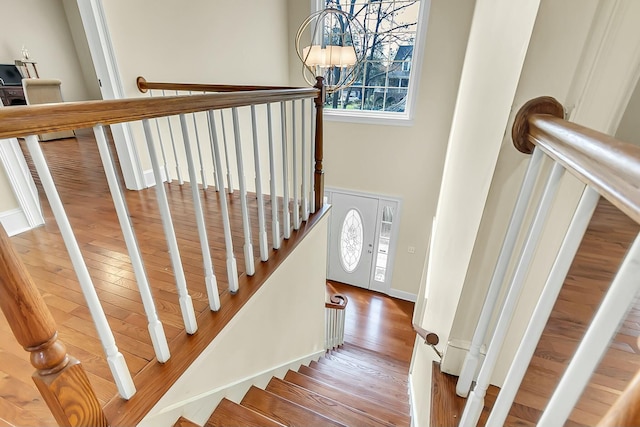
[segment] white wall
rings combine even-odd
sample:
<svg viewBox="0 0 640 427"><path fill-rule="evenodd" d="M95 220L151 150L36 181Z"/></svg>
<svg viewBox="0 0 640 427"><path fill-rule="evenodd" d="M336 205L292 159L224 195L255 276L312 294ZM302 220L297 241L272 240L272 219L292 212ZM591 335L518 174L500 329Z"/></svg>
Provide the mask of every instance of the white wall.
<svg viewBox="0 0 640 427"><path fill-rule="evenodd" d="M141 426L169 425L182 415L202 426L223 395L237 402L252 382L252 378L258 375L259 386L263 387L270 378L275 367L282 367L275 374L282 376L293 361L292 369L297 369L301 360L316 357L324 351L324 311L326 272L327 225L331 215L326 215L265 283L155 406L140 424ZM226 387L240 382L241 389L230 389L220 392Z"/></svg>
<svg viewBox="0 0 640 427"><path fill-rule="evenodd" d="M622 1L613 6L611 2L594 0L558 2L543 0L516 96L513 113L528 99L543 95L553 95L568 109L568 119L606 133L611 133L617 126L638 76L640 59L636 53L640 44L640 31L635 23L640 15L640 5L632 1ZM483 299L522 177L525 159L513 149L508 135L504 141L484 216L451 335L460 341L470 340L480 308L478 302ZM492 379L492 384L501 385L547 276L584 186L569 174L564 175L531 266ZM458 371L461 359L450 358L453 352L446 356L446 371L454 373Z"/></svg>
<svg viewBox="0 0 640 427"><path fill-rule="evenodd" d="M615 136L619 139L633 144L640 145L640 84L637 84L629 102Z"/></svg>
<svg viewBox="0 0 640 427"><path fill-rule="evenodd" d="M585 44L598 0L587 2L579 0L560 2L542 0L515 98L512 116L507 129L510 129L513 116L524 102L537 96L550 95L565 104ZM471 340L482 305L494 267L529 157L520 153L513 147L510 132L506 132L492 181L480 228L478 233L450 337L459 345ZM461 362L455 350L445 359L444 368L447 372L457 373Z"/></svg>
<svg viewBox="0 0 640 427"><path fill-rule="evenodd" d="M425 258L432 219L435 211L447 142L473 8L473 0L432 0L427 30L424 59L420 76L413 126L373 125L325 121L324 150L325 184L331 187L388 195L402 200L402 211L396 257L391 288L417 295ZM294 32L309 13L309 2L305 0L289 0L289 20ZM301 84L299 60L291 46L290 67L293 84ZM408 246L416 247L414 255L407 252ZM288 45L294 45L292 37Z"/></svg>
<svg viewBox="0 0 640 427"><path fill-rule="evenodd" d="M103 1L107 22L126 97L144 96L136 88L136 78L143 75L148 81L165 82L183 82L221 84L263 84L286 85L289 78L286 0L271 0L258 2L247 0L216 2L197 0L185 3L166 0L153 2L153 12L149 12L149 2ZM135 123L132 127L143 170L149 171L151 167L141 126ZM245 153L251 153L250 121L246 119L248 111L240 111L244 118L241 123ZM184 149L178 148L178 156L184 178L188 181ZM253 170L253 157L247 154L244 158L244 168L248 171ZM203 144L203 159L211 160L209 144ZM173 156L169 154L170 173L176 178ZM249 190L253 188L252 174L246 173ZM173 125L175 135L181 135L177 119ZM163 127L165 141L169 141L168 130ZM262 144L263 149L262 159L266 159L266 144ZM201 121L206 135L206 122L202 116ZM231 125L231 115L227 114L227 126ZM213 182L213 176L209 175L208 183ZM232 165L236 161L232 155Z"/></svg>

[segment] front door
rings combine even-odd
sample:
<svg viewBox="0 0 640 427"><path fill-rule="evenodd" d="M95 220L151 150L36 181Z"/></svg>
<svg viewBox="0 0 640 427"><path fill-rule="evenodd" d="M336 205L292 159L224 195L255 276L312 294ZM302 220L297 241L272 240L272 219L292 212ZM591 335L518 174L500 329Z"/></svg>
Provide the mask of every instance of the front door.
<svg viewBox="0 0 640 427"><path fill-rule="evenodd" d="M369 289L370 284L375 238L376 222L378 207L378 199L362 196L351 195L334 192L331 197L332 209L332 217L330 230L328 279Z"/></svg>

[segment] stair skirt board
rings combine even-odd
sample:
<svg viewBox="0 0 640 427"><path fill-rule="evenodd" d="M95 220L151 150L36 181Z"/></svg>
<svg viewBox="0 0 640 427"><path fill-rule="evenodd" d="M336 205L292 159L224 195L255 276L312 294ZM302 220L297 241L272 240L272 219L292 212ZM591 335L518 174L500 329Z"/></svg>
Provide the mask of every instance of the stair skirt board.
<svg viewBox="0 0 640 427"><path fill-rule="evenodd" d="M264 388L268 384L272 377L283 378L288 370L296 370L301 366L317 360L325 354L325 349L283 364L274 368L259 373L253 376L242 379L222 387L211 390L162 409L158 413L144 419L137 425L141 427L147 427L163 425L173 425L181 416L199 425L204 425L218 404L225 398L237 403L241 401L246 392L253 386Z"/></svg>

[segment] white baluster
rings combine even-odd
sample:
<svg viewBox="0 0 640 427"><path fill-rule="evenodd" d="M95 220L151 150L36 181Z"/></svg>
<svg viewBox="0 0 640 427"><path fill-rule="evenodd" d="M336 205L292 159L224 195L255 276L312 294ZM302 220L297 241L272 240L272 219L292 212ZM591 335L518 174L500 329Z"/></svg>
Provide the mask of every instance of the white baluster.
<svg viewBox="0 0 640 427"><path fill-rule="evenodd" d="M325 349L329 349L329 318L330 310L329 308L325 308Z"/></svg>
<svg viewBox="0 0 640 427"><path fill-rule="evenodd" d="M163 326L159 319L138 245L130 219L126 203L120 187L109 149L103 126L94 126L94 133L110 191L135 275L144 309L148 320L148 328L157 360L162 364L170 358L170 353Z"/></svg>
<svg viewBox="0 0 640 427"><path fill-rule="evenodd" d="M90 276L57 190L36 136L26 136L26 143L41 181L44 190L59 228L83 293L107 358L108 363L116 384L119 394L125 399L130 399L136 392L135 386L123 355L119 352L112 332Z"/></svg>
<svg viewBox="0 0 640 427"><path fill-rule="evenodd" d="M223 110L220 111L221 120L221 124L223 139L223 144L227 174L228 192L230 194L232 194L234 190L232 175L230 164L229 153L227 142L227 138L225 122L224 117Z"/></svg>
<svg viewBox="0 0 640 427"><path fill-rule="evenodd" d="M217 169L215 165L216 161L215 155L213 149L213 141L211 138L212 132L212 128L213 124L212 124L210 115L207 112L206 116L207 120L207 126L210 137L211 151L213 170L214 179L214 183L216 192L220 192L220 188L224 184L219 181L218 176Z"/></svg>
<svg viewBox="0 0 640 427"><path fill-rule="evenodd" d="M226 261L229 289L232 294L239 290L237 264L233 251L233 246L230 221L226 195L223 187L218 195L220 203L225 242L226 254ZM214 110L209 110L208 115L211 125L209 129L212 148L212 153L215 166L214 171L216 174L218 182L224 183L222 172L221 158L214 114Z"/></svg>
<svg viewBox="0 0 640 427"><path fill-rule="evenodd" d="M252 276L255 272L253 249L251 234L250 218L248 214L247 197L243 164L242 145L241 141L237 107L232 108L232 115L234 134L236 153L237 166L239 182L240 196L244 237L244 252L246 272L247 276Z"/></svg>
<svg viewBox="0 0 640 427"><path fill-rule="evenodd" d="M292 100L292 164L293 186L293 203L292 207L293 215L293 226L294 230L298 230L300 226L300 217L299 194L298 171L298 151L297 147L298 143L296 107L296 102Z"/></svg>
<svg viewBox="0 0 640 427"><path fill-rule="evenodd" d="M543 413L538 425L545 426L562 426L569 416L601 359L607 350L610 342L634 301L640 287L640 235L638 235L626 255L612 283L569 365Z"/></svg>
<svg viewBox="0 0 640 427"><path fill-rule="evenodd" d="M271 104L267 104L268 142L269 140L269 157L270 179L270 194L272 218L272 234L273 248L277 250L280 248L281 242L278 209L276 174L275 157L272 120Z"/></svg>
<svg viewBox="0 0 640 427"><path fill-rule="evenodd" d="M483 306L472 340L469 351L466 355L461 372L456 385L456 392L459 396L466 397L469 391L476 372L480 356L480 348L484 343L487 334L487 330L496 306L510 260L513 254L518 234L524 219L528 203L533 191L534 185L542 163L543 155L542 150L535 148L523 180L517 200L513 210L499 256L497 260Z"/></svg>
<svg viewBox="0 0 640 427"><path fill-rule="evenodd" d="M291 230L289 202L288 154L287 130L286 115L286 103L281 101L281 133L282 137L281 139L282 143L283 181L283 233L285 239L289 239L291 234Z"/></svg>
<svg viewBox="0 0 640 427"><path fill-rule="evenodd" d="M161 216L163 227L169 250L170 259L172 263L181 310L186 332L193 335L197 330L197 326L195 313L191 297L188 293L184 272L181 261L177 242L165 190L163 185L155 185L158 206ZM143 127L154 175L157 183L161 182L161 175L152 134L148 118L143 121Z"/></svg>
<svg viewBox="0 0 640 427"><path fill-rule="evenodd" d="M486 425L498 427L503 426L505 422L520 385L545 327L566 277L600 197L598 192L587 186L584 191L579 204L546 282L543 290L514 359L513 360L503 386L494 405Z"/></svg>
<svg viewBox="0 0 640 427"><path fill-rule="evenodd" d="M475 388L469 395L460 423L460 427L467 427L476 426L484 405L484 398L492 374L513 316L524 281L532 259L548 213L552 204L560 179L564 171L563 167L555 162L548 179L534 218L529 230L514 273L510 283L509 289L483 364L481 368Z"/></svg>
<svg viewBox="0 0 640 427"><path fill-rule="evenodd" d="M200 167L200 173L202 181L203 189L205 191L208 187L206 176L206 171L204 163L199 135L197 122L196 117L196 113L192 113L192 116L195 133L197 149ZM191 91L190 94L191 96Z"/></svg>
<svg viewBox="0 0 640 427"><path fill-rule="evenodd" d="M308 182L309 178L308 173L307 146L306 114L306 108L305 110L306 100L301 100L301 124L302 136L301 140L302 150L301 156L302 168L302 220L306 222L309 218L309 195Z"/></svg>
<svg viewBox="0 0 640 427"><path fill-rule="evenodd" d="M311 120L310 157L309 162L310 160L310 213L316 213L315 196L315 178L314 180L315 172L315 133L317 132L316 127L316 117L314 109L314 102L315 101L311 100Z"/></svg>
<svg viewBox="0 0 640 427"><path fill-rule="evenodd" d="M158 136L159 145L161 149L161 153L163 161L163 166L165 173L167 182L171 183L172 179L168 167L168 163L166 157L162 135L160 129L159 123L159 119L154 119ZM149 90L150 97L153 97L152 90Z"/></svg>
<svg viewBox="0 0 640 427"><path fill-rule="evenodd" d="M205 282L210 308L213 312L219 310L220 306L220 302L217 285L217 281L212 263L203 211L201 203L193 157L187 124L185 115L181 113L180 120L187 163L191 189L197 228L202 251Z"/></svg>
<svg viewBox="0 0 640 427"><path fill-rule="evenodd" d="M258 219L258 232L260 248L260 256L262 261L267 261L269 257L269 251L265 220L264 199L262 188L262 182L260 158L260 150L258 142L257 128L255 106L251 104L252 131L253 135L254 161L255 169L255 181L257 201Z"/></svg>
<svg viewBox="0 0 640 427"><path fill-rule="evenodd" d="M175 141L170 117L167 117L167 121L169 129L170 137L175 164L178 181L180 186L184 184L182 176L178 158L177 150ZM163 96L165 96L165 90L162 91ZM158 181L161 182L163 181Z"/></svg>

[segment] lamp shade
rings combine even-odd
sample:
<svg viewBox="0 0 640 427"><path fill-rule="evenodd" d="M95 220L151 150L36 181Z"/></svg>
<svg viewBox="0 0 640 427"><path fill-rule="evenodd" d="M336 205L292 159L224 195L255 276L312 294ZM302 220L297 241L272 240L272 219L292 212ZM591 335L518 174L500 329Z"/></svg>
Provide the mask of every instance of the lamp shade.
<svg viewBox="0 0 640 427"><path fill-rule="evenodd" d="M326 50L321 48L321 46L317 45L311 45L313 46L308 46L303 49L303 59L305 64L309 66L319 66L323 67L326 66Z"/></svg>

